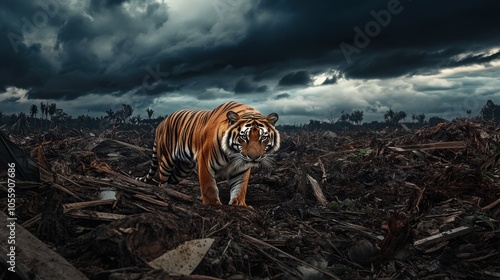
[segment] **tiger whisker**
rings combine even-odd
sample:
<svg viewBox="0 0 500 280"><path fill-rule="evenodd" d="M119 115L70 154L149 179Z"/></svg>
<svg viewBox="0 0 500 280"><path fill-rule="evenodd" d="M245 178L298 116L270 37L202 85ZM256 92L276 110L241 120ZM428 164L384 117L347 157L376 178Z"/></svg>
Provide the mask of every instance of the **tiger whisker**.
<svg viewBox="0 0 500 280"><path fill-rule="evenodd" d="M265 155L262 157L255 160L250 159L248 156L245 156L240 153L236 153L228 156L229 161L234 164L238 165L242 165L246 163L257 163L259 168L270 169L276 164L276 162L274 158L276 156L273 154L269 154Z"/></svg>

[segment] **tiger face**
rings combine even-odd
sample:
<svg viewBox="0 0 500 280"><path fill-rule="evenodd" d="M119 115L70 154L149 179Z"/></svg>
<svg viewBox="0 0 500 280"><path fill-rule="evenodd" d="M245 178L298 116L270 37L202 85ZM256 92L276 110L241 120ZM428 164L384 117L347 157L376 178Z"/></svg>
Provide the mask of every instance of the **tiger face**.
<svg viewBox="0 0 500 280"><path fill-rule="evenodd" d="M278 150L280 143L279 134L274 126L278 119L277 113L272 113L266 117L260 115L240 116L232 110L227 113L227 119L230 126L224 134L222 141L222 148L231 161L238 165L270 167L274 162L268 155L272 154Z"/></svg>

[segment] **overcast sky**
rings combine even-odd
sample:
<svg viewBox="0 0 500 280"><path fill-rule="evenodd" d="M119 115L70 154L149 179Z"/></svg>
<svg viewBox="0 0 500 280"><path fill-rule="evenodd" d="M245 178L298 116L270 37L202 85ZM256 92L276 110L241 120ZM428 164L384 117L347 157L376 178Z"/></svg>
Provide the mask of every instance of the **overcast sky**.
<svg viewBox="0 0 500 280"><path fill-rule="evenodd" d="M122 103L132 104L135 114L146 116L145 108L154 108L155 116L168 114L180 108L211 109L224 101L235 100L252 105L266 115L273 111L279 114L281 124L306 123L311 119L327 119L330 114L338 115L342 111L364 110L365 121L380 120L388 109L448 118L465 115L465 109L472 109L475 115L488 99L500 104L500 0L454 0L432 1L416 0L358 1L322 0L170 0L21 0L0 2L0 111L4 113L29 112L30 104L55 103L66 112L75 116L82 114L100 116L108 109L118 110Z"/></svg>

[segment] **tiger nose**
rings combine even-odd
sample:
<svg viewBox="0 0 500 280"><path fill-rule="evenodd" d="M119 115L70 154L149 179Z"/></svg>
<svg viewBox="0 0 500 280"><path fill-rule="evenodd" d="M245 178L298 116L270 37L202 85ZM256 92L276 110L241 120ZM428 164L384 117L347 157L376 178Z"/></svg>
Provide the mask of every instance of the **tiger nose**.
<svg viewBox="0 0 500 280"><path fill-rule="evenodd" d="M262 157L263 154L256 149L252 149L248 151L246 156L253 160L256 160Z"/></svg>
<svg viewBox="0 0 500 280"><path fill-rule="evenodd" d="M249 152L247 156L251 159L254 160L256 160L260 158L261 156L261 154L257 152Z"/></svg>

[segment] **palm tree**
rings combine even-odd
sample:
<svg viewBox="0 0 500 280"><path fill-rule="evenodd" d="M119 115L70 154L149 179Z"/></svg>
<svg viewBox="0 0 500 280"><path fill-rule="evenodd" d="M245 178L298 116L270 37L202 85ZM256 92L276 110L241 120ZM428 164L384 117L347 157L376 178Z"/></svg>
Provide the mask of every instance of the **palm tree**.
<svg viewBox="0 0 500 280"><path fill-rule="evenodd" d="M51 122L54 116L57 112L58 109L55 103L51 103L48 107L48 113L51 117ZM55 123L54 124L55 126Z"/></svg>
<svg viewBox="0 0 500 280"><path fill-rule="evenodd" d="M45 118L47 121L48 117L49 111L49 106L48 102L46 102L45 109Z"/></svg>
<svg viewBox="0 0 500 280"><path fill-rule="evenodd" d="M425 114L423 113L420 114L416 116L417 121L421 124L423 124L425 119Z"/></svg>
<svg viewBox="0 0 500 280"><path fill-rule="evenodd" d="M43 118L43 116L46 109L46 105L42 102L40 104L40 109L42 116L42 120Z"/></svg>
<svg viewBox="0 0 500 280"><path fill-rule="evenodd" d="M121 114L122 120L125 124L125 122L133 113L133 110L131 106L132 105L126 104L122 104Z"/></svg>
<svg viewBox="0 0 500 280"><path fill-rule="evenodd" d="M384 115L384 119L388 122L394 124L400 123L399 122L400 120L404 120L407 116L407 114L403 111L396 112L391 109L393 108L390 108Z"/></svg>
<svg viewBox="0 0 500 280"><path fill-rule="evenodd" d="M36 127L36 116L38 112L38 107L34 104L32 104L30 108L30 115L33 120L34 118L34 127Z"/></svg>
<svg viewBox="0 0 500 280"><path fill-rule="evenodd" d="M107 115L106 118L108 118L110 123L114 120L115 120L116 116L116 113L111 109L109 109L105 111Z"/></svg>
<svg viewBox="0 0 500 280"><path fill-rule="evenodd" d="M384 118L387 122L394 123L394 119L396 114L392 109L391 107L384 115Z"/></svg>
<svg viewBox="0 0 500 280"><path fill-rule="evenodd" d="M407 115L404 111L400 111L396 114L396 118L395 123L397 123L401 120L405 120L407 116Z"/></svg>
<svg viewBox="0 0 500 280"><path fill-rule="evenodd" d="M51 116L51 120L54 124L55 128L59 127L60 124L67 124L71 118L71 116L70 116L61 109L56 109L56 113Z"/></svg>
<svg viewBox="0 0 500 280"><path fill-rule="evenodd" d="M359 124L363 119L363 111L355 110L357 111L353 111L349 117L349 120L356 124Z"/></svg>
<svg viewBox="0 0 500 280"><path fill-rule="evenodd" d="M341 111L341 116L339 117L339 121L342 122L347 122L345 121L349 120L350 116L349 113L345 113L344 111Z"/></svg>
<svg viewBox="0 0 500 280"><path fill-rule="evenodd" d="M45 105L42 101L40 104L41 116L42 121L41 122L41 127L43 130L43 117L46 111L47 111L47 108L46 103Z"/></svg>
<svg viewBox="0 0 500 280"><path fill-rule="evenodd" d="M30 108L30 114L31 118L35 118L38 112L38 107L34 104L32 104Z"/></svg>
<svg viewBox="0 0 500 280"><path fill-rule="evenodd" d="M148 120L151 120L152 116L153 116L154 110L150 108L146 109L146 111L148 116Z"/></svg>
<svg viewBox="0 0 500 280"><path fill-rule="evenodd" d="M48 111L51 116L52 119L53 115L57 112L57 107L55 103L51 103L49 107Z"/></svg>

